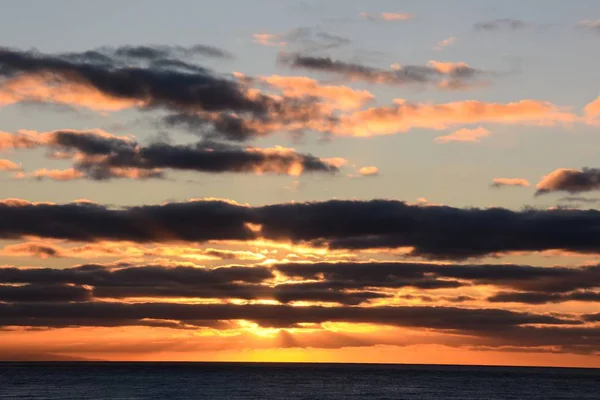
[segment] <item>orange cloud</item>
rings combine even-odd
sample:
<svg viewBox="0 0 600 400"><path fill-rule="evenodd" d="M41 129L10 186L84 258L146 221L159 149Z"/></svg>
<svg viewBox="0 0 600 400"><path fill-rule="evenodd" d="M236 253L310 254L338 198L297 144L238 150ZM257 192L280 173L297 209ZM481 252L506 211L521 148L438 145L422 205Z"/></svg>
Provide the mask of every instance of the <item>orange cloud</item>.
<svg viewBox="0 0 600 400"><path fill-rule="evenodd" d="M495 187L511 186L522 187L528 187L531 185L530 184L526 179L522 178L494 178L493 181L492 186Z"/></svg>
<svg viewBox="0 0 600 400"><path fill-rule="evenodd" d="M444 62L432 60L427 63L441 73L445 74L449 74L461 69L470 68L470 66L463 62Z"/></svg>
<svg viewBox="0 0 600 400"><path fill-rule="evenodd" d="M16 170L20 169L20 166L13 162L9 160L4 159L0 159L0 171L4 170L5 171L9 171Z"/></svg>
<svg viewBox="0 0 600 400"><path fill-rule="evenodd" d="M138 107L143 106L143 102L116 98L101 92L93 87L71 82L62 82L52 78L41 76L20 76L4 82L0 86L0 105L8 105L21 102L47 102L82 107L98 111L116 111L136 106Z"/></svg>
<svg viewBox="0 0 600 400"><path fill-rule="evenodd" d="M409 20L408 19L414 18L414 15L406 13L394 13L384 12L382 13L381 14L381 18L386 21Z"/></svg>
<svg viewBox="0 0 600 400"><path fill-rule="evenodd" d="M276 34L262 33L256 33L252 35L255 43L265 46L285 46L288 44L284 41L280 40L280 35Z"/></svg>
<svg viewBox="0 0 600 400"><path fill-rule="evenodd" d="M7 245L0 251L0 255L17 257L58 258L75 258L82 259L105 258L122 258L126 257L143 259L149 257L166 257L172 259L181 259L199 261L222 260L257 261L262 261L267 257L263 254L249 251L211 248L203 248L184 246L173 246L163 245L155 247L150 247L132 243L101 242L87 244L79 246L62 246L50 240L39 240L29 242Z"/></svg>
<svg viewBox="0 0 600 400"><path fill-rule="evenodd" d="M586 105L584 109L585 115L589 118L595 118L599 116L600 116L600 97L599 97L593 101L587 105Z"/></svg>
<svg viewBox="0 0 600 400"><path fill-rule="evenodd" d="M49 179L59 181L69 181L79 179L85 175L79 171L78 171L73 168L69 168L64 170L54 169L50 170L50 169L43 168L37 170L30 173L18 173L14 176L18 179L32 178L39 179Z"/></svg>
<svg viewBox="0 0 600 400"><path fill-rule="evenodd" d="M333 157L335 158L327 158L323 159L324 162L337 168L340 168L344 166L348 163L348 159L337 157Z"/></svg>
<svg viewBox="0 0 600 400"><path fill-rule="evenodd" d="M414 14L404 13L399 13L383 12L379 14L372 14L364 12L361 12L360 15L363 18L371 20L385 21L389 22L394 21L400 21L409 20L415 18Z"/></svg>
<svg viewBox="0 0 600 400"><path fill-rule="evenodd" d="M156 169L158 168L151 169L129 168L115 167L111 167L110 172L111 176L120 178L137 179L146 179L161 176L163 172L162 169Z"/></svg>
<svg viewBox="0 0 600 400"><path fill-rule="evenodd" d="M434 49L440 51L444 49L444 48L454 44L457 40L456 37L449 37L449 38L439 41Z"/></svg>
<svg viewBox="0 0 600 400"><path fill-rule="evenodd" d="M438 143L459 142L479 142L481 138L489 136L491 133L490 131L482 127L477 128L473 129L464 128L445 136L441 136L434 139L434 142Z"/></svg>
<svg viewBox="0 0 600 400"><path fill-rule="evenodd" d="M0 131L0 150L11 149L27 149L35 147L39 145L37 137L37 133L28 131L23 131L16 134L14 133L4 132Z"/></svg>
<svg viewBox="0 0 600 400"><path fill-rule="evenodd" d="M31 130L20 130L16 133L2 132L0 130L0 150L7 149L30 149L41 146L56 144L56 137L58 132L66 132L72 134L93 134L105 138L113 138L128 141L133 141L130 137L114 135L101 129L92 129L83 131L68 129L62 129L62 130L43 132L39 132ZM55 158L69 158L72 156L58 153Z"/></svg>
<svg viewBox="0 0 600 400"><path fill-rule="evenodd" d="M455 125L465 125L485 123L508 124L550 125L558 123L568 123L578 121L578 117L570 112L549 102L526 99L510 103L490 103L472 100L439 104L417 103L409 103L397 98L395 106L371 108L340 117L339 123L331 127L334 133L341 135L366 137L378 135L387 135L410 130L416 128L443 130Z"/></svg>
<svg viewBox="0 0 600 400"><path fill-rule="evenodd" d="M273 75L273 76L258 78L263 82L282 91L283 95L290 97L302 97L306 96L319 97L332 103L333 107L342 110L358 109L368 102L375 98L368 90L358 90L345 86L320 85L318 81L307 77L297 76L285 76Z"/></svg>
<svg viewBox="0 0 600 400"><path fill-rule="evenodd" d="M300 176L304 171L304 159L302 155L297 153L295 149L278 146L270 148L258 148L250 147L246 148L246 152L260 154L265 157L264 162L255 165L254 169L254 173L259 175L265 173L273 173L294 176ZM322 160L327 164L333 167L343 159L338 158L332 158L334 159Z"/></svg>
<svg viewBox="0 0 600 400"><path fill-rule="evenodd" d="M364 166L366 167L361 167L359 170L359 174L362 176L375 176L379 174L379 170L377 167L373 166Z"/></svg>
<svg viewBox="0 0 600 400"><path fill-rule="evenodd" d="M600 189L600 169L588 168L584 168L581 170L560 168L543 177L541 181L537 185L537 190L536 195L557 191L562 191L572 193L579 193Z"/></svg>

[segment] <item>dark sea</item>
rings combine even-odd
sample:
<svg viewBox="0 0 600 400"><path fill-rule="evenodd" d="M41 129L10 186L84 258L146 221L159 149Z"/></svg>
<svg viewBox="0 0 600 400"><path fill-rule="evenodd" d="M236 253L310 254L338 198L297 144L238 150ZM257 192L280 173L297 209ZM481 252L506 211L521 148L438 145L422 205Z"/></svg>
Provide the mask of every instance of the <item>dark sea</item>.
<svg viewBox="0 0 600 400"><path fill-rule="evenodd" d="M0 399L108 399L112 400L153 399L167 400L186 399L282 399L286 400L305 399L450 399L471 400L514 399L576 399L600 399L600 370L583 369L498 367L392 365L336 364L271 364L249 363L91 363L58 362L54 363L0 363Z"/></svg>

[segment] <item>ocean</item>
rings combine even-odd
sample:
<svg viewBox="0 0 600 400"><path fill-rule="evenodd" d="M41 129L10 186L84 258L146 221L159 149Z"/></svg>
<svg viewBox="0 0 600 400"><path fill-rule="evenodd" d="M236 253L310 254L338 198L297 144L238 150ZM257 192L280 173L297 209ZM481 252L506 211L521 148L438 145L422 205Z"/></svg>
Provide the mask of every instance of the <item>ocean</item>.
<svg viewBox="0 0 600 400"><path fill-rule="evenodd" d="M205 363L101 363L56 362L52 363L0 363L0 399L74 399L147 400L208 399L212 400L255 399L282 399L286 400L305 399L333 400L342 399L411 399L426 400L433 399L482 400L505 399L577 399L600 399L600 370L587 369L499 367L341 364Z"/></svg>

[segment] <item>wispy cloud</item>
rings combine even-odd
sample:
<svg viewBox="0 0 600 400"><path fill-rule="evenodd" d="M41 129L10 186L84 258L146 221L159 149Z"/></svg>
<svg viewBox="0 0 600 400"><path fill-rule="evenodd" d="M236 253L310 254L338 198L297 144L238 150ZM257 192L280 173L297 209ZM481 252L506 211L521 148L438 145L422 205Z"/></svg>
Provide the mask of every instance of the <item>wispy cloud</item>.
<svg viewBox="0 0 600 400"><path fill-rule="evenodd" d="M256 33L252 35L255 43L265 46L286 46L288 43L281 39L281 35L276 34L262 33Z"/></svg>
<svg viewBox="0 0 600 400"><path fill-rule="evenodd" d="M443 89L461 90L482 85L481 78L487 74L483 71L476 69L463 62L443 62L432 60L426 65L401 65L397 63L393 64L389 70L364 65L357 63L334 60L328 57L322 57L297 54L282 54L280 58L280 62L293 68L300 68L340 76L350 81L364 81L376 84L405 85L431 85Z"/></svg>
<svg viewBox="0 0 600 400"><path fill-rule="evenodd" d="M20 169L21 167L17 164L9 160L5 159L0 159L0 171L12 171Z"/></svg>
<svg viewBox="0 0 600 400"><path fill-rule="evenodd" d="M451 133L445 136L441 136L434 139L434 142L438 143L461 142L480 142L482 138L489 136L491 133L490 131L482 127L478 127L473 129L465 128L459 130Z"/></svg>
<svg viewBox="0 0 600 400"><path fill-rule="evenodd" d="M409 103L402 99L397 99L394 106L371 108L340 117L339 123L333 128L336 133L342 135L361 136L365 137L379 135L395 134L399 132L406 132L415 128L421 128L437 130L444 130L456 125L472 125L486 123L500 124L549 125L560 123L570 123L578 120L578 116L552 103L534 100L522 100L511 103L490 103L478 101L461 101L437 104L423 103ZM467 132L463 137L470 137L471 132Z"/></svg>
<svg viewBox="0 0 600 400"><path fill-rule="evenodd" d="M532 26L532 24L518 19L504 18L481 22L474 24L474 30L494 31L507 30L511 31L520 30L528 28Z"/></svg>
<svg viewBox="0 0 600 400"><path fill-rule="evenodd" d="M531 185L530 184L526 179L522 178L494 178L492 183L491 186L495 188L510 187L528 187Z"/></svg>
<svg viewBox="0 0 600 400"><path fill-rule="evenodd" d="M577 26L583 28L588 29L595 32L600 33L600 19L596 19L594 20L584 20L578 23Z"/></svg>
<svg viewBox="0 0 600 400"><path fill-rule="evenodd" d="M404 21L413 19L416 17L412 14L406 13L402 13L382 12L378 14L374 14L365 12L362 12L359 14L361 18L373 21L383 21L387 22L400 21Z"/></svg>
<svg viewBox="0 0 600 400"><path fill-rule="evenodd" d="M455 37L449 37L449 38L439 41L434 48L434 50L440 51L445 49L447 47L455 44L457 40L457 38Z"/></svg>

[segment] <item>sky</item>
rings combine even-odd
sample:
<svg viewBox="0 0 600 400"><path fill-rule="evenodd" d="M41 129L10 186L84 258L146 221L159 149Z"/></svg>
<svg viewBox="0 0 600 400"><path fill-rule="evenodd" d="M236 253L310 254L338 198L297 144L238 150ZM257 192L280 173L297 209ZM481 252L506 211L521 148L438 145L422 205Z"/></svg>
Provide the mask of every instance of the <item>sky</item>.
<svg viewBox="0 0 600 400"><path fill-rule="evenodd" d="M600 61L600 5L597 1L519 0L390 1L376 0L141 1L84 3L73 0L47 2L5 0L0 23L0 360L278 361L420 363L600 367L600 245L599 87L596 67Z"/></svg>

